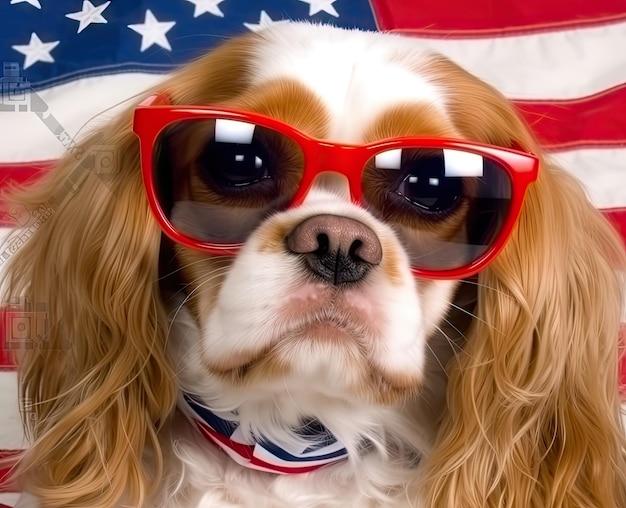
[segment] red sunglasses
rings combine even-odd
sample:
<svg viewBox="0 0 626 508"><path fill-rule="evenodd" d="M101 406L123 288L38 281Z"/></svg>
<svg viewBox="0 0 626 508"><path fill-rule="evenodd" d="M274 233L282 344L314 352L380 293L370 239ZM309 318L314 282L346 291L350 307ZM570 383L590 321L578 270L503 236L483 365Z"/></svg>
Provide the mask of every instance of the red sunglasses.
<svg viewBox="0 0 626 508"><path fill-rule="evenodd" d="M527 186L537 178L539 163L534 154L456 139L412 137L391 138L362 145L344 145L314 138L281 121L260 114L216 107L171 105L167 94L156 94L135 108L133 130L140 139L143 180L152 212L166 235L182 245L212 254L233 255L262 221L276 212L301 205L319 174L327 172L340 173L347 178L352 201L393 227L408 254L414 276L438 279L461 279L473 275L489 264L504 246L519 215Z"/></svg>

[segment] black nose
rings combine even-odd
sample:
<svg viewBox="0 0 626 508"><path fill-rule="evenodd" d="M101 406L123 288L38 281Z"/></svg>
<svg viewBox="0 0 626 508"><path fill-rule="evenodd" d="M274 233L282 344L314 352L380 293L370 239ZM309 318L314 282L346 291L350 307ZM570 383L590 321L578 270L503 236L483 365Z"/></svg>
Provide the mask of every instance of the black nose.
<svg viewBox="0 0 626 508"><path fill-rule="evenodd" d="M380 264L382 257L382 247L376 234L367 226L359 221L344 217L332 215L317 215L309 218L298 224L286 238L287 247L292 253L302 255L309 269L325 281L336 285L356 282L364 278L372 266Z"/></svg>

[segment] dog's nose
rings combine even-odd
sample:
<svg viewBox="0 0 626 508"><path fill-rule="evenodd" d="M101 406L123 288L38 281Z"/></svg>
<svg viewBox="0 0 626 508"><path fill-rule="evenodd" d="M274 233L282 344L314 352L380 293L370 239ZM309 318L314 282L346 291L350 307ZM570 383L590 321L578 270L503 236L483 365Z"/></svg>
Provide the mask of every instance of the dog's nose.
<svg viewBox="0 0 626 508"><path fill-rule="evenodd" d="M350 218L333 215L318 215L309 218L298 224L286 238L287 248L293 253L302 255L311 271L325 280L335 285L356 282L362 279L373 266L379 264L382 259L382 247L376 234L367 226L361 222Z"/></svg>

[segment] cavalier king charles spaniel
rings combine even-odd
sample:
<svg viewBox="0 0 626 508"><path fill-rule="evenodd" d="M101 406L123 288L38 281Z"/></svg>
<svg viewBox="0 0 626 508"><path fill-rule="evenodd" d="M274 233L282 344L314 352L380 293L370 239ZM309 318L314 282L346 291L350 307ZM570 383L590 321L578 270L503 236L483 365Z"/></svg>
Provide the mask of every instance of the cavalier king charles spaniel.
<svg viewBox="0 0 626 508"><path fill-rule="evenodd" d="M32 209L47 203L55 212L11 260L5 282L8 294L47 304L51 324L45 342L20 358L20 390L33 409L26 422L32 445L18 464L25 506L57 507L288 508L445 507L465 508L626 507L626 454L618 385L618 338L624 253L616 234L589 202L580 184L548 160L512 105L488 85L408 37L292 22L235 38L182 69L90 137L43 179L12 197ZM116 172L107 179L83 169L77 157L104 143L112 149ZM79 183L69 192L66 183L78 174Z"/></svg>

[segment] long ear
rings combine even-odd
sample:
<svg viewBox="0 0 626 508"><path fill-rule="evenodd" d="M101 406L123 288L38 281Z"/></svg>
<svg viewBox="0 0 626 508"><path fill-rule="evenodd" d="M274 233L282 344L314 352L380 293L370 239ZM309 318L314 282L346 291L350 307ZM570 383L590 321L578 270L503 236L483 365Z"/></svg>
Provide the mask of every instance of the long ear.
<svg viewBox="0 0 626 508"><path fill-rule="evenodd" d="M132 131L132 111L127 111L113 124L94 134L63 160L56 169L32 187L14 193L12 199L43 217L31 238L10 259L4 277L5 296L24 297L31 303L46 306L50 325L47 336L37 339L34 349L25 350L20 361L19 381L27 430L33 442L16 470L25 489L38 496L46 507L112 507L122 500L129 506L143 506L160 479L163 461L158 433L174 411L177 390L174 373L165 356L167 322L158 287L158 260L160 231L149 210L142 185L137 140ZM250 38L243 38L224 45L205 58L194 63L160 87L181 103L208 103L224 100L246 87L245 59L250 52ZM108 175L98 175L85 160L109 158ZM142 456L149 448L155 471L147 471L142 465Z"/></svg>
<svg viewBox="0 0 626 508"><path fill-rule="evenodd" d="M536 183L529 189L519 222L507 246L490 267L480 274L477 313L464 350L451 365L448 392L448 410L432 456L426 460L422 490L426 506L453 506L461 508L510 507L626 507L626 444L621 420L618 381L618 330L623 301L624 252L618 237L587 198L580 184L566 173L544 160ZM538 154L536 143L507 101L491 88L442 60L435 65L440 80L450 92L450 110L459 129L468 137L509 147L513 141Z"/></svg>

